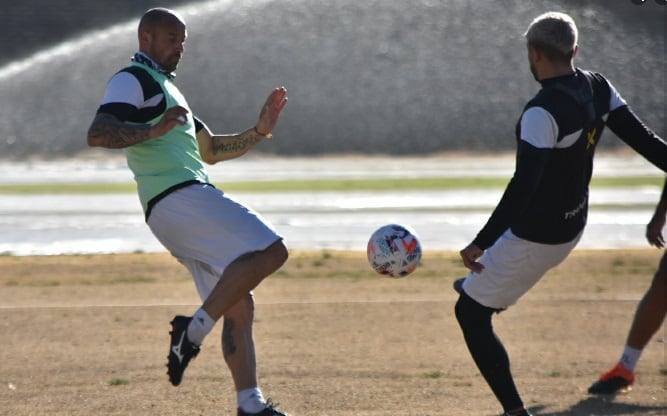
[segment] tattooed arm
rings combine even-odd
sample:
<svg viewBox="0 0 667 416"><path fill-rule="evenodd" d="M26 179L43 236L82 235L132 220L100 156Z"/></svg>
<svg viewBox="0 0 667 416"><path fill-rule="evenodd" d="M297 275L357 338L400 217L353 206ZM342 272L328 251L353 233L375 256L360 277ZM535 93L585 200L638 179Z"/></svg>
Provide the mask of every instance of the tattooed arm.
<svg viewBox="0 0 667 416"><path fill-rule="evenodd" d="M205 126L197 133L197 137L200 153L203 161L209 164L214 164L221 161L233 159L242 156L254 147L258 143L267 137L257 133L254 128L238 134L224 135L215 135Z"/></svg>
<svg viewBox="0 0 667 416"><path fill-rule="evenodd" d="M98 113L92 123L88 131L87 138L88 145L92 147L102 147L116 149L124 148L150 139L150 125L131 125L123 123L114 116L110 114L102 113Z"/></svg>
<svg viewBox="0 0 667 416"><path fill-rule="evenodd" d="M284 87L280 87L273 90L269 95L261 110L257 124L252 128L238 134L226 135L214 135L205 125L197 134L197 138L202 159L207 163L212 164L222 161L236 158L245 154L263 139L271 137L271 133L276 125L281 112L287 102L287 91Z"/></svg>
<svg viewBox="0 0 667 416"><path fill-rule="evenodd" d="M119 149L127 147L161 136L165 134L174 127L179 124L184 124L183 117L188 113L184 107L176 106L168 109L160 121L156 125L140 124L128 124L124 123L113 115L106 113L98 113L92 123L88 131L87 138L88 145L92 147L101 147L115 149Z"/></svg>

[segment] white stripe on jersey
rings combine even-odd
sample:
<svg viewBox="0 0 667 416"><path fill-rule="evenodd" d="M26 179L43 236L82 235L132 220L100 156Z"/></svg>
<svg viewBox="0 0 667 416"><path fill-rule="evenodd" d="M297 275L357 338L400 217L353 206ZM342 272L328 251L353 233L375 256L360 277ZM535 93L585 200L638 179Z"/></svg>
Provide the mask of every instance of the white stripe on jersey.
<svg viewBox="0 0 667 416"><path fill-rule="evenodd" d="M153 97L144 97L142 88L137 78L129 72L121 71L113 76L109 82L106 89L105 95L102 101L101 105L112 103L123 103L130 104L139 109L147 107L153 107L159 104L164 96L163 92Z"/></svg>
<svg viewBox="0 0 667 416"><path fill-rule="evenodd" d="M566 136L559 142L557 142L559 128L552 115L542 107L531 107L522 114L521 121L521 131L520 135L521 139L538 148L567 148L575 143L581 133L581 129L571 134ZM610 100L609 107L611 111L623 106L627 105L625 101L609 81L607 81L610 92ZM603 121L607 121L608 113L602 116Z"/></svg>
<svg viewBox="0 0 667 416"><path fill-rule="evenodd" d="M558 135L558 127L552 115L542 107L531 107L523 113L521 118L520 135L521 139L538 148L552 148L556 147Z"/></svg>
<svg viewBox="0 0 667 416"><path fill-rule="evenodd" d="M567 148L575 144L575 143L581 135L583 129L579 129L579 130L571 134L564 136L562 140L556 144L555 148L561 148L559 149Z"/></svg>

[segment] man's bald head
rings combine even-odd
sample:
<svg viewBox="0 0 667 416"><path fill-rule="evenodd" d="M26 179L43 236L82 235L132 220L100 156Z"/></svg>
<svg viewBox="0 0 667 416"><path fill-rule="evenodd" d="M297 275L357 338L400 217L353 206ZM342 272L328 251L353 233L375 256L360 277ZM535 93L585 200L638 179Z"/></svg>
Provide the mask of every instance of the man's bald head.
<svg viewBox="0 0 667 416"><path fill-rule="evenodd" d="M187 37L187 32L184 20L177 14L169 9L161 8L154 8L147 11L142 17L139 24L138 32L139 50L145 54L167 71L172 72L175 70L183 55L185 41Z"/></svg>
<svg viewBox="0 0 667 416"><path fill-rule="evenodd" d="M185 21L175 12L169 9L163 8L152 8L145 12L139 23L138 32L140 38L142 32L153 32L157 27L174 25L185 27Z"/></svg>

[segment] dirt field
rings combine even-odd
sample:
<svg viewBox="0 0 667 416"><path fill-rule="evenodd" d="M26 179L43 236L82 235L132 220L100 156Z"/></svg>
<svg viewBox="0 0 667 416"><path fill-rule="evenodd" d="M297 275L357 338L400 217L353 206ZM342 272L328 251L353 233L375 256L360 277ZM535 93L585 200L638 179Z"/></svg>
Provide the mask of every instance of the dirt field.
<svg viewBox="0 0 667 416"><path fill-rule="evenodd" d="M453 313L456 297L450 283L464 273L455 253L432 253L414 275L397 281L369 273L363 253L323 252L295 252L283 270L256 289L256 339L262 391L293 415L371 416L380 415L496 415L502 411L469 357ZM171 387L166 376L169 322L174 314L191 314L200 302L186 270L165 253L118 255L43 257L0 257L0 415L235 415L235 394L221 355L218 325L188 369L181 387ZM665 344L664 326L649 344L640 361L634 391L616 397L590 397L585 389L619 357L636 306L651 278L662 252L648 249L633 251L578 251L551 273L514 307L494 318L495 326L511 355L516 381L527 405L536 416L590 415L667 415Z"/></svg>

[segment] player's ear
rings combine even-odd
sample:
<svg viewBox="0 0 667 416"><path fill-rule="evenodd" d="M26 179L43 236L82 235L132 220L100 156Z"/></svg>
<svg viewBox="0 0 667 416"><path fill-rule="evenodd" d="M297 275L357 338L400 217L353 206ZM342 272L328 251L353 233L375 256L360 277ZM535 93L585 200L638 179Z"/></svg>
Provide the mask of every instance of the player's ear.
<svg viewBox="0 0 667 416"><path fill-rule="evenodd" d="M573 49L572 56L573 59L576 55L578 51L578 45L575 45Z"/></svg>
<svg viewBox="0 0 667 416"><path fill-rule="evenodd" d="M545 59L547 59L544 53L540 48L533 45L532 45L530 46L529 47L529 56L533 63L538 63L544 60Z"/></svg>
<svg viewBox="0 0 667 416"><path fill-rule="evenodd" d="M140 32L139 33L139 41L140 49L143 49L143 47L150 45L152 40L152 34L150 31L144 30Z"/></svg>

